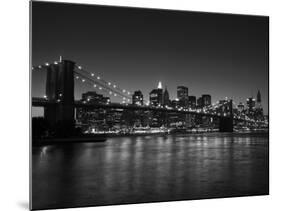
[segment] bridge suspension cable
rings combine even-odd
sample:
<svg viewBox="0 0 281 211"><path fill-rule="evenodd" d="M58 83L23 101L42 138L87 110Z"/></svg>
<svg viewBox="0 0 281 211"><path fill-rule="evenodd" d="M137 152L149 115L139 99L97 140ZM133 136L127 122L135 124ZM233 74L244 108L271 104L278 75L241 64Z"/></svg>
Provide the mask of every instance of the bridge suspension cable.
<svg viewBox="0 0 281 211"><path fill-rule="evenodd" d="M127 96L122 94L123 93L116 92L115 90L111 89L103 84L99 82L94 80L88 76L86 76L78 72L75 72L75 78L76 80L80 80L82 83L86 83L88 84L95 89L99 90L97 91L102 91L107 93L112 96L117 97L121 97L122 99L122 103L130 103L131 99Z"/></svg>
<svg viewBox="0 0 281 211"><path fill-rule="evenodd" d="M114 83L107 81L100 76L94 73L86 71L82 66L80 66L76 65L77 69L84 73L92 78L101 82L105 85L109 87L110 87L116 91L120 92L124 95L126 95L130 97L131 97L131 92L125 89L123 89L118 86Z"/></svg>

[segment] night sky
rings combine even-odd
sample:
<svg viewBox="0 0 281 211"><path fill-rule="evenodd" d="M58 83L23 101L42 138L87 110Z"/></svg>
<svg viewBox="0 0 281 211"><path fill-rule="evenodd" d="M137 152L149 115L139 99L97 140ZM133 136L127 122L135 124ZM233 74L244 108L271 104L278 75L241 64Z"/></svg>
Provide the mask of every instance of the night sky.
<svg viewBox="0 0 281 211"><path fill-rule="evenodd" d="M245 103L247 98L252 96L256 98L257 91L260 90L265 113L268 114L268 17L260 16L233 15L191 12L183 12L168 10L157 10L71 4L32 2L32 65L37 65L58 60L60 55L67 59L74 61L86 70L97 74L106 80L132 92L140 89L148 101L148 93L157 86L158 80L167 86L171 99L176 98L176 86L181 85L189 87L189 95L201 96L203 94L211 94L213 103L226 97L233 98L236 103L241 102ZM45 84L46 74L42 71L33 71L32 78L32 96L43 96L45 92ZM86 86L80 82L75 82L75 99L81 99L81 93L94 89L90 86ZM118 100L111 97L112 101ZM38 114L42 111L38 110Z"/></svg>

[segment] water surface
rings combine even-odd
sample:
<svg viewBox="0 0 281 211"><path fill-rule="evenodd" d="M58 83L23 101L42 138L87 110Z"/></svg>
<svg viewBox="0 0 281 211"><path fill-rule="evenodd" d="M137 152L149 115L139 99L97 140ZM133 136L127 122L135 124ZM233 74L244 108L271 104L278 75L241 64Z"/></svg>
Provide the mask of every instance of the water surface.
<svg viewBox="0 0 281 211"><path fill-rule="evenodd" d="M109 138L105 143L92 143L57 145L34 147L32 151L32 199L33 209L85 206L163 201L222 197L256 195L268 194L268 170L268 134L245 134L223 133L211 133L209 134L155 136L125 137L119 137Z"/></svg>

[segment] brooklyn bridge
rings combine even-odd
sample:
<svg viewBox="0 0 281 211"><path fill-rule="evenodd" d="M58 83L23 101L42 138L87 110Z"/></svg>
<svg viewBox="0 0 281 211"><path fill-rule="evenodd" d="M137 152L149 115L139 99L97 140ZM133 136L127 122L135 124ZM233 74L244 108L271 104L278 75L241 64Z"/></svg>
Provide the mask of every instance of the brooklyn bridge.
<svg viewBox="0 0 281 211"><path fill-rule="evenodd" d="M135 105L131 103L132 93L111 82L104 79L92 72L89 72L73 61L63 59L60 56L60 60L52 63L46 63L32 68L33 71L46 71L46 87L44 97L32 97L32 107L44 107L44 119L48 122L51 127L55 127L59 123L62 127L62 131L70 131L74 129L75 125L75 117L76 109L82 108L89 109L102 109L140 111L149 111L161 113L165 118L164 125L168 126L168 117L170 113L174 114L183 115L191 117L198 117L207 118L218 123L218 128L220 132L232 132L235 125L241 123L248 125L264 125L267 123L261 120L257 120L246 115L240 115L232 111L236 104L232 99L229 99L215 103L200 109L196 108L171 107L163 105L155 106L148 103L141 105ZM107 92L109 96L119 97L122 101L122 103L107 102L108 103L97 103L75 100L74 96L75 86L75 80L78 80L82 83L90 85L94 90Z"/></svg>

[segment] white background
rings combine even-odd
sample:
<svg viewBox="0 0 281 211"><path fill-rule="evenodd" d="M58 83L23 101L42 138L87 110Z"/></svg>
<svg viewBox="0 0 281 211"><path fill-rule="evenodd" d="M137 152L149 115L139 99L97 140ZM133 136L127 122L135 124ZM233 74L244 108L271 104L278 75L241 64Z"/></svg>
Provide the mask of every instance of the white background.
<svg viewBox="0 0 281 211"><path fill-rule="evenodd" d="M0 2L0 24L0 50L1 54L0 58L1 62L0 73L0 125L0 210L28 210L29 174L29 88L29 2L26 0L6 0ZM164 211L173 210L231 210L281 210L281 197L280 192L281 170L281 142L280 138L281 134L280 113L281 98L279 90L281 81L280 73L281 51L281 7L277 0L272 1L266 0L195 0L193 1L183 0L98 0L94 1L76 0L66 0L70 2L89 3L115 5L173 9L213 12L238 13L249 14L266 15L270 15L270 196L247 197L235 198L189 201L162 203L156 203L132 205L113 206L82 208L68 210L94 210L101 211L106 210L125 211L134 210L139 211L144 209L153 210L160 209Z"/></svg>

